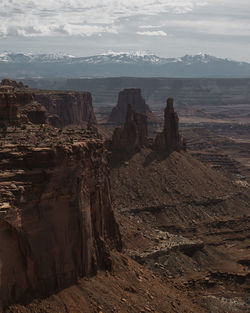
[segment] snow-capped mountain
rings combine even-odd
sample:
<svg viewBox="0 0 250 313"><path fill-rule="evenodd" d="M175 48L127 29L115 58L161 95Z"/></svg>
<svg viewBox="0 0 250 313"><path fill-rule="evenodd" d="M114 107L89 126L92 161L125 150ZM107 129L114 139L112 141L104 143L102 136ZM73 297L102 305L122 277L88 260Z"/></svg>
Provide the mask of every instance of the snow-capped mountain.
<svg viewBox="0 0 250 313"><path fill-rule="evenodd" d="M85 58L81 58L81 62L86 62L92 64L103 64L112 63L117 64L115 63L126 64L140 64L144 63L153 64L162 64L162 63L164 59L154 55L141 52L134 52L130 53L126 52L107 52L109 53L105 53L98 55Z"/></svg>
<svg viewBox="0 0 250 313"><path fill-rule="evenodd" d="M13 53L6 52L0 53L0 76L20 78L27 77L76 77L101 77L124 76L150 77L154 76L165 77L250 77L250 64L245 62L239 62L227 59L223 59L201 53L194 55L188 55L178 58L164 58L143 51L131 52L117 52L110 51L97 55L86 57L76 57L71 55L59 54L47 54Z"/></svg>
<svg viewBox="0 0 250 313"><path fill-rule="evenodd" d="M113 63L135 64L140 63L163 64L167 62L166 59L158 57L158 56L141 51L131 52L116 52L110 51L102 54L86 57L77 57L69 55L59 54L32 54L28 53L24 54L20 53L9 53L5 52L0 55L0 62L19 63L48 63L61 62L70 64L75 63L103 64Z"/></svg>
<svg viewBox="0 0 250 313"><path fill-rule="evenodd" d="M69 55L57 54L41 54L21 53L13 53L3 52L5 53L0 53L0 62L13 63L46 63L53 62L51 63L58 62L70 62L71 59L74 59L74 57Z"/></svg>

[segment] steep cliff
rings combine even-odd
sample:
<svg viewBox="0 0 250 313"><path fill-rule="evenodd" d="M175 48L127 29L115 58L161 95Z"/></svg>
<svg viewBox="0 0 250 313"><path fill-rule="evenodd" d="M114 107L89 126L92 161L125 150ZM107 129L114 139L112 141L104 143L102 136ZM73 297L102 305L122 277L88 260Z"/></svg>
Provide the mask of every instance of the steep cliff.
<svg viewBox="0 0 250 313"><path fill-rule="evenodd" d="M0 84L2 86L10 86L16 88L25 88L25 84L24 86L23 82L18 82L14 80L8 79L3 79Z"/></svg>
<svg viewBox="0 0 250 313"><path fill-rule="evenodd" d="M128 88L130 89L125 89L119 93L117 106L113 108L113 109L109 117L109 122L115 123L118 124L123 124L125 121L129 103L135 112L142 113L148 115L152 115L152 113L149 107L146 103L141 94L141 90L138 88Z"/></svg>
<svg viewBox="0 0 250 313"><path fill-rule="evenodd" d="M18 117L18 107L23 106L27 104L32 102L34 100L33 93L31 92L24 92L20 91L16 92L14 91L14 87L10 86L7 86L3 85L5 86L0 86L0 122L5 123L6 125L10 124L11 125L17 123Z"/></svg>
<svg viewBox="0 0 250 313"><path fill-rule="evenodd" d="M147 129L147 117L145 114L137 113L132 109L131 105L128 105L128 109L125 122L123 127L115 128L112 138L112 149L113 155L116 154L129 155L138 151L142 146L147 145L147 138L148 134Z"/></svg>
<svg viewBox="0 0 250 313"><path fill-rule="evenodd" d="M67 91L63 92L47 91L42 92L35 92L35 100L42 104L46 108L49 113L58 115L62 121L63 125L81 125L85 122L89 122L96 123L96 118L93 110L92 101L92 95L88 92L69 92Z"/></svg>
<svg viewBox="0 0 250 313"><path fill-rule="evenodd" d="M164 127L163 132L157 135L155 139L155 150L160 151L175 151L186 150L186 146L185 141L182 137L179 131L179 120L178 115L174 110L173 104L175 99L169 98L167 100L167 105L164 112Z"/></svg>
<svg viewBox="0 0 250 313"><path fill-rule="evenodd" d="M88 130L70 128L56 129L46 124L27 124L8 126L4 137L0 136L0 277L0 307L17 302L26 302L35 297L43 297L74 283L81 277L94 274L100 268L111 269L112 265L109 256L109 251L114 248L121 249L120 233L114 217L110 199L110 187L106 155L106 151L102 143L95 134Z"/></svg>

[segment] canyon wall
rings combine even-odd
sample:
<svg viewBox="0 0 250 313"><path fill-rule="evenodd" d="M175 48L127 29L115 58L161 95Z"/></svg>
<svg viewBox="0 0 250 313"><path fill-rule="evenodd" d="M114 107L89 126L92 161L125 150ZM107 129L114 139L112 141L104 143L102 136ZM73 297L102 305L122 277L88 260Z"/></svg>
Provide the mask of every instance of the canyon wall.
<svg viewBox="0 0 250 313"><path fill-rule="evenodd" d="M0 136L0 266L0 308L12 303L21 302L26 303L33 298L44 297L76 282L81 277L95 274L98 269L111 269L112 264L109 254L110 249L121 249L121 240L118 226L115 220L111 204L109 174L107 163L106 150L96 134L89 130L69 128L57 129L47 124L34 124L30 122L7 127L5 136ZM11 100L14 94L8 93Z"/></svg>
<svg viewBox="0 0 250 313"><path fill-rule="evenodd" d="M119 93L117 106L114 107L109 117L109 122L110 122L118 124L123 124L125 121L128 108L128 104L129 106L130 104L134 111L139 113L148 114L152 113L149 107L146 103L141 94L141 90L138 88L128 88L130 89L125 89Z"/></svg>
<svg viewBox="0 0 250 313"><path fill-rule="evenodd" d="M96 123L96 118L93 110L92 101L92 95L88 92L67 92L69 91L61 92L47 91L41 92L35 91L35 100L42 104L47 110L50 114L54 114L58 115L64 125L81 125L85 122Z"/></svg>
<svg viewBox="0 0 250 313"><path fill-rule="evenodd" d="M187 103L191 105L208 106L231 104L239 104L250 103L250 78L243 79L231 78L226 79L214 78L166 78L152 77L146 78L140 77L118 77L116 78L70 79L63 83L59 81L56 85L53 79L53 88L76 90L87 90L92 93L95 106L99 107L108 105L112 106L116 105L117 95L120 90L134 86L141 89L143 97L148 105L153 109L162 105L162 101L170 96L174 98L177 105L183 103ZM39 88L47 88L48 81L34 81L30 80L28 83L34 86L39 86Z"/></svg>
<svg viewBox="0 0 250 313"><path fill-rule="evenodd" d="M2 85L1 87L0 85L0 122L7 124L13 124L17 122L18 116L18 106L22 106L32 102L34 100L34 96L32 92L24 92L22 91L14 92L14 87L10 86L6 86Z"/></svg>
<svg viewBox="0 0 250 313"><path fill-rule="evenodd" d="M24 86L23 82L18 82L14 80L10 79L4 79L0 82L0 86L10 86L16 88L25 88L25 84Z"/></svg>

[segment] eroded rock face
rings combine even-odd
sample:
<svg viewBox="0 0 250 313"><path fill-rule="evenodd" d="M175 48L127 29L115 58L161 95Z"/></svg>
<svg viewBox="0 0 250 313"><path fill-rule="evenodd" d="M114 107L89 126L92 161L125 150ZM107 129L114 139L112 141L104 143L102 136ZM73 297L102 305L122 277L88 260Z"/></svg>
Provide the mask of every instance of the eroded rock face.
<svg viewBox="0 0 250 313"><path fill-rule="evenodd" d="M150 109L143 98L142 97L141 93L141 89L137 88L132 88L128 89L125 89L119 93L117 106L113 108L109 118L109 122L120 124L123 124L125 121L128 108L129 103L130 104L135 112L146 114L151 113Z"/></svg>
<svg viewBox="0 0 250 313"><path fill-rule="evenodd" d="M12 94L10 89L9 92L6 88L2 89L0 87L0 122L5 122L9 124L13 124L16 121L17 117L17 101L16 97L13 93Z"/></svg>
<svg viewBox="0 0 250 313"><path fill-rule="evenodd" d="M173 107L174 99L172 98L168 98L167 101L167 105L164 112L164 127L163 132L157 135L155 141L154 149L158 151L177 151L186 150L186 146L185 141L182 137L179 131L179 120L178 115L174 110L174 105Z"/></svg>
<svg viewBox="0 0 250 313"><path fill-rule="evenodd" d="M8 79L3 79L0 84L2 86L11 86L15 88L25 88L25 86L22 82L18 82L14 80Z"/></svg>
<svg viewBox="0 0 250 313"><path fill-rule="evenodd" d="M47 118L48 114L47 111L44 106L43 106L39 103L35 101L32 101L26 105L19 108L19 112L20 112L27 117L30 122L34 124L43 124L48 123L48 119Z"/></svg>
<svg viewBox="0 0 250 313"><path fill-rule="evenodd" d="M21 106L25 105L33 101L33 93L29 92L15 92L14 87L10 86L1 86L0 89L0 121L1 123L5 123L7 125L11 125L16 123L18 118L18 107Z"/></svg>
<svg viewBox="0 0 250 313"><path fill-rule="evenodd" d="M88 92L67 92L69 91L61 92L47 91L39 93L37 91L35 94L35 99L45 107L50 114L54 114L58 115L62 122L64 126L69 125L81 125L85 122L89 122L96 123L96 118L93 110L92 101L92 95Z"/></svg>
<svg viewBox="0 0 250 313"><path fill-rule="evenodd" d="M33 92L29 91L19 91L11 86L2 86L0 89L0 120L1 124L5 124L6 126L11 125L16 125L22 123L23 118L25 114L25 119L32 123L39 124L47 123L47 112L45 108L40 104L34 101L34 96Z"/></svg>
<svg viewBox="0 0 250 313"><path fill-rule="evenodd" d="M119 230L113 214L110 198L110 189L106 153L103 143L91 131L80 129L56 129L48 125L38 125L30 123L24 126L8 127L5 138L0 137L0 286L0 307L17 302L26 302L35 297L44 297L60 289L75 283L81 277L94 274L100 267L110 270L112 265L109 256L110 249L114 248L121 249L121 240Z"/></svg>
<svg viewBox="0 0 250 313"><path fill-rule="evenodd" d="M148 134L147 129L147 116L144 114L138 113L133 110L131 105L128 105L128 108L125 122L123 128L115 128L112 139L112 153L121 153L130 154L138 151L143 146L147 145L147 138Z"/></svg>

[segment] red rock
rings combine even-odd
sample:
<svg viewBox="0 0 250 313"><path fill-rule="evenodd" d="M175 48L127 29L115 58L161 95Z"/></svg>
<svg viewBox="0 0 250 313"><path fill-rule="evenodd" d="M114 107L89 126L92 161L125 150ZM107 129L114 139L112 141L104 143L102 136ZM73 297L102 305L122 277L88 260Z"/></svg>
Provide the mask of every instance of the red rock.
<svg viewBox="0 0 250 313"><path fill-rule="evenodd" d="M130 154L139 151L141 147L147 145L147 135L148 137L147 128L147 115L135 112L129 104L128 108L125 122L123 128L115 128L112 138L112 153L119 153Z"/></svg>
<svg viewBox="0 0 250 313"><path fill-rule="evenodd" d="M69 125L83 125L84 122L89 122L96 123L96 119L93 108L92 103L92 95L88 92L77 92L69 91L61 92L47 91L42 92L35 92L35 100L42 104L47 110L51 114L56 114L61 120L64 126Z"/></svg>
<svg viewBox="0 0 250 313"><path fill-rule="evenodd" d="M167 100L167 105L164 112L164 127L163 132L157 135L155 140L154 149L158 151L175 151L186 150L186 146L185 141L182 137L179 131L179 120L178 115L174 110L173 104L174 100L174 99L170 98L168 99Z"/></svg>
<svg viewBox="0 0 250 313"><path fill-rule="evenodd" d="M146 114L146 115L152 113L149 107L146 103L141 94L141 89L137 88L131 88L129 89L125 89L119 93L117 106L113 108L109 118L109 122L115 123L118 124L123 124L125 121L128 108L129 103L130 104L135 112Z"/></svg>
<svg viewBox="0 0 250 313"><path fill-rule="evenodd" d="M60 289L75 283L80 277L95 274L98 268L110 269L112 265L109 255L109 250L113 248L121 249L121 242L119 230L113 214L110 197L110 186L107 163L106 152L101 141L94 137L86 130L79 130L75 133L70 130L58 130L47 125L41 127L30 123L26 129L20 128L9 128L5 139L0 139L0 248L0 307L12 303L29 301L35 297L44 297Z"/></svg>
<svg viewBox="0 0 250 313"><path fill-rule="evenodd" d="M22 82L18 82L14 80L8 79L3 79L0 84L2 86L11 86L15 88L25 88L24 84Z"/></svg>
<svg viewBox="0 0 250 313"><path fill-rule="evenodd" d="M47 112L45 108L43 107L40 108L35 110L30 110L26 113L29 120L31 122L35 124L45 124L47 121Z"/></svg>
<svg viewBox="0 0 250 313"><path fill-rule="evenodd" d="M58 115L54 114L50 114L49 116L48 114L48 124L54 127L58 128L62 128L63 126L62 120L60 119Z"/></svg>
<svg viewBox="0 0 250 313"><path fill-rule="evenodd" d="M14 124L17 119L17 112L18 108L17 99L16 95L12 92L11 93L12 89L0 88L0 122L3 122L9 124Z"/></svg>
<svg viewBox="0 0 250 313"><path fill-rule="evenodd" d="M15 93L16 95L18 105L22 105L22 106L30 103L34 101L34 93L30 91L26 90L28 91L21 92L23 91L18 91Z"/></svg>

